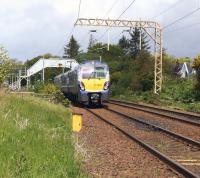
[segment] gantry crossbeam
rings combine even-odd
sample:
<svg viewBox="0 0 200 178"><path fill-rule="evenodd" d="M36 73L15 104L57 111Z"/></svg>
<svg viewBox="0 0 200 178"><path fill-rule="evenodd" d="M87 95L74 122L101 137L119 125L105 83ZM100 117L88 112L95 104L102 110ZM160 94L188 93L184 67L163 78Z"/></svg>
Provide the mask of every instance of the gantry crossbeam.
<svg viewBox="0 0 200 178"><path fill-rule="evenodd" d="M160 26L157 22L151 21L141 21L125 20L119 20L103 19L90 19L80 18L76 21L75 25L90 26L101 26L118 27L132 27L149 28L160 28Z"/></svg>

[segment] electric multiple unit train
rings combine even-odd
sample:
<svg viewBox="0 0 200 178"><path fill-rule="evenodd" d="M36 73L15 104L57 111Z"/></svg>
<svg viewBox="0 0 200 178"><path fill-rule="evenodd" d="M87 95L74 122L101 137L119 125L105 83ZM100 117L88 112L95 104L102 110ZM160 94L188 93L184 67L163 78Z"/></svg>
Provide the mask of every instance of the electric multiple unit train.
<svg viewBox="0 0 200 178"><path fill-rule="evenodd" d="M108 100L109 92L110 79L108 66L106 63L95 60L93 61L86 61L80 64L72 70L70 70L67 72L59 75L54 78L54 80L55 84L59 86L62 92L69 98L84 104L90 105L94 103L101 105L102 103L103 102Z"/></svg>

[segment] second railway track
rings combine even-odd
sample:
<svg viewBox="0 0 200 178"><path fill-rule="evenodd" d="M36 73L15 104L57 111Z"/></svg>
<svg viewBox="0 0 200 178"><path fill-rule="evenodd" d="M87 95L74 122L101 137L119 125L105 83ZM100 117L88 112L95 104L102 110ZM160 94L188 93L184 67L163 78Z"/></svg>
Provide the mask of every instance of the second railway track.
<svg viewBox="0 0 200 178"><path fill-rule="evenodd" d="M105 122L111 125L120 131L127 136L135 141L141 145L146 149L158 157L177 171L185 177L196 178L200 176L200 142L196 141L182 135L174 133L166 129L164 129L159 126L154 125L150 123L146 123L141 120L136 118L134 119L129 116L122 114L122 113L110 110L110 109L103 108L101 109L86 109L91 113Z"/></svg>
<svg viewBox="0 0 200 178"><path fill-rule="evenodd" d="M138 104L137 103L127 102L119 100L109 100L109 102L108 103L116 105L133 109L141 111L152 114L168 118L168 119L175 120L181 122L182 122L193 125L199 127L200 127L200 114L198 113L193 113L180 111L168 109L166 109L154 106Z"/></svg>

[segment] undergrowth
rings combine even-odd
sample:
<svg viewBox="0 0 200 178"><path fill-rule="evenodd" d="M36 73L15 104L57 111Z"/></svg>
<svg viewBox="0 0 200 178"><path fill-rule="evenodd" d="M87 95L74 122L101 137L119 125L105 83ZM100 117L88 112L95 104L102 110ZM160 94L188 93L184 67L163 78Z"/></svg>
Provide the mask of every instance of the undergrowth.
<svg viewBox="0 0 200 178"><path fill-rule="evenodd" d="M169 77L164 79L162 91L159 95L154 94L153 91L148 91L144 92L140 91L134 91L129 88L123 88L119 86L115 86L111 88L111 94L113 98L119 98L117 99L127 100L135 102L140 102L158 105L161 106L167 107L184 110L189 111L200 112L200 91L198 91L194 90L194 88L195 82L193 78L183 79L177 78L173 78Z"/></svg>

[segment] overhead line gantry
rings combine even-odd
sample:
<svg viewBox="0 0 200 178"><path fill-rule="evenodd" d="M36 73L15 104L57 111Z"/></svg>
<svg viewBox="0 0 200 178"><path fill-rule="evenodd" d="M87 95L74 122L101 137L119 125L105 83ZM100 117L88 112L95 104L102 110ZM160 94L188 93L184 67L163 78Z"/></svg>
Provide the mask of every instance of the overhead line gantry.
<svg viewBox="0 0 200 178"><path fill-rule="evenodd" d="M94 19L78 18L74 25L77 26L95 26L114 27L121 27L138 28L143 29L147 34L154 42L154 54L155 58L154 77L154 93L158 95L162 88L162 29L159 23L152 21L144 21L138 20L140 21L132 20L122 20L116 19L118 20L112 19ZM154 32L152 36L152 33L148 30L153 30Z"/></svg>

